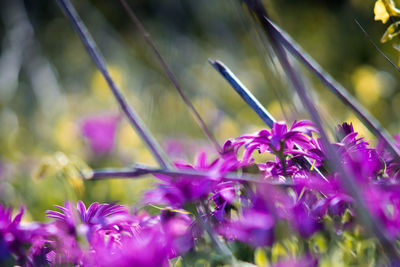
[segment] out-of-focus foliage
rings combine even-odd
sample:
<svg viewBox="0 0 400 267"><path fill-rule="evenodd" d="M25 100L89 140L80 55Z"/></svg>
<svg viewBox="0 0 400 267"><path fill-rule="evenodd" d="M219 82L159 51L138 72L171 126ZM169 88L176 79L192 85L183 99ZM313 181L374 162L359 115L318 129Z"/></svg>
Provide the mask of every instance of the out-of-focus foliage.
<svg viewBox="0 0 400 267"><path fill-rule="evenodd" d="M105 82L90 60L85 50L54 1L32 0L3 0L0 6L0 202L15 207L23 203L28 207L24 219L44 221L44 211L68 200L90 202L118 202L129 205L136 203L144 190L152 185L154 179L87 181L80 178L91 176L92 169L129 166L135 163L157 164L150 153L122 115ZM269 47L238 0L198 1L176 0L129 1L184 89L220 143L231 137L265 128L262 122L244 102L240 99L207 62L207 58L220 59L229 65L277 119L291 121L307 117L304 108L269 51ZM271 0L265 2L272 19L292 36L358 99L392 134L400 132L400 98L398 74L373 47L354 22L355 17L373 39L398 43L399 25L397 3L391 0L365 1ZM98 0L73 2L105 55L111 74L131 104L138 112L172 160L185 159L192 161L200 148L212 155L213 149L196 124L152 53L118 1ZM319 266L331 266L332 262L340 266L375 266L377 249L375 241L360 234L358 230L341 232L335 228L337 221L345 224L350 216L347 209L343 215L333 218L327 216L322 224L335 235L316 234L305 240L278 228L278 241L269 247L259 247L254 252L243 244L233 243L231 248L239 260L253 262L258 266L271 266L287 259L299 257L309 250L320 257ZM352 113L295 60L296 70L303 73L304 80L328 128L343 121L351 121L362 137L373 138ZM382 44L382 50L392 58L400 53L387 44ZM204 255L193 255L193 265L205 266ZM217 264L219 259L215 252L204 249L211 257ZM177 211L153 206L155 211ZM176 266L183 265L178 259Z"/></svg>
<svg viewBox="0 0 400 267"><path fill-rule="evenodd" d="M392 0L379 0L375 2L374 12L375 16L375 20L381 20L383 24L387 23L390 18L390 24L381 38L381 43L385 43L394 39L395 39L393 47L397 52L400 52L399 43L397 38L400 32L399 29L400 21L397 20L400 16L400 10L396 7L396 3ZM400 61L398 65L400 66Z"/></svg>
<svg viewBox="0 0 400 267"><path fill-rule="evenodd" d="M149 152L123 117L117 122L113 149L96 155L82 131L84 121L97 116L119 116L120 112L103 79L90 60L80 42L54 1L1 0L0 41L0 201L15 206L25 202L32 219L44 220L43 211L78 196L87 201L117 201L131 203L137 200L141 191L153 182L149 179L116 181L76 182L77 171L63 165L60 155L74 162L85 162L92 168L129 166L136 162L156 165ZM129 1L199 112L220 141L265 127L263 123L230 88L207 62L207 58L219 58L230 66L276 118L290 121L307 116L293 91L287 88L287 83L280 70L273 67L268 53L239 1L183 1L175 0L161 1L150 0L146 1ZM393 133L400 131L400 95L397 74L367 41L353 21L356 17L376 41L385 30L385 25L374 22L374 2L356 1L301 1L265 1L273 19L286 30L318 61L341 82ZM77 9L93 34L108 62L113 76L133 107L137 110L172 159L183 158L192 159L200 147L211 147L194 121L158 63L118 1L95 0L91 1L74 1ZM370 136L360 125L348 109L338 101L312 76L305 72L308 86L315 90L315 97L328 125L351 119L361 134ZM385 21L382 6L379 2L375 15ZM382 49L392 57L397 53L385 45ZM32 179L39 173L42 179ZM177 141L182 149L177 149Z"/></svg>

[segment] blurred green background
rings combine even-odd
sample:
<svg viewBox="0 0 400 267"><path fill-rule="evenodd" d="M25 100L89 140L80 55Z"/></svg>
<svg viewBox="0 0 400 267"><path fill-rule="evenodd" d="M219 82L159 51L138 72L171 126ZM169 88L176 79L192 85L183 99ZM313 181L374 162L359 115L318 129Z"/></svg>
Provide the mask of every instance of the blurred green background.
<svg viewBox="0 0 400 267"><path fill-rule="evenodd" d="M154 183L152 179L81 182L75 166L86 162L90 167L98 168L130 166L136 162L156 165L149 152L123 118L118 121L114 148L108 153L97 154L92 151L81 130L82 123L88 118L119 114L119 109L103 79L92 63L76 35L54 1L34 0L2 0L0 7L0 202L14 206L26 204L28 212L27 219L44 220L44 211L67 200L83 199L86 203L112 201L131 204L139 200L144 189ZM274 57L270 55L247 11L239 0L198 1L190 0L138 0L128 2L142 22L184 89L221 144L228 138L265 128L262 122L207 62L209 58L222 60L242 80L277 119L290 121L308 118L297 97L279 68L274 65ZM399 73L374 49L355 22L356 18L390 58L397 62L398 55L390 43L380 45L379 40L388 26L374 20L373 9L374 1L273 0L265 2L272 19L285 30L329 72L340 82L393 134L400 132L400 94ZM198 151L205 150L215 155L211 146L195 122L144 40L130 20L119 1L100 0L72 1L104 54L112 74L131 104L138 112L172 159L193 160ZM344 121L353 121L357 130L371 139L371 134L366 131L350 111L307 71L298 66L329 129Z"/></svg>

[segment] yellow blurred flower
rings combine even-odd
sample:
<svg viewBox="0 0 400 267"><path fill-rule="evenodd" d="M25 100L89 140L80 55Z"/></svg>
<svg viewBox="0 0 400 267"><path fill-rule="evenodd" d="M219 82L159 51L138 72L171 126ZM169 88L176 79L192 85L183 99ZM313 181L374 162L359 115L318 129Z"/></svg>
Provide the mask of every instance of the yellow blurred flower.
<svg viewBox="0 0 400 267"><path fill-rule="evenodd" d="M281 104L280 103L278 100L273 100L272 102L268 104L267 108L268 110L277 120L284 119L284 115Z"/></svg>
<svg viewBox="0 0 400 267"><path fill-rule="evenodd" d="M395 3L391 0L377 0L374 7L375 20L380 20L383 22L381 23L386 23L392 15L393 16L400 16L400 10L395 7Z"/></svg>
<svg viewBox="0 0 400 267"><path fill-rule="evenodd" d="M106 81L100 71L96 71L93 76L91 82L91 87L92 91L97 98L103 100L112 99L110 90L108 85ZM125 85L124 77L123 73L121 69L115 66L112 65L108 67L110 74L117 86L123 91L123 89Z"/></svg>
<svg viewBox="0 0 400 267"><path fill-rule="evenodd" d="M398 29L400 22L399 21L390 25L385 32L381 38L380 42L384 43L391 40L395 37L400 34L400 32ZM393 47L397 50L396 46Z"/></svg>
<svg viewBox="0 0 400 267"><path fill-rule="evenodd" d="M55 124L53 135L53 140L56 144L60 150L68 152L74 151L74 153L78 153L82 148L80 140L79 128L77 123L71 116L67 115L63 115L63 116L59 118Z"/></svg>
<svg viewBox="0 0 400 267"><path fill-rule="evenodd" d="M84 187L83 178L90 177L92 171L83 160L73 156L69 157L61 152L56 152L53 156L49 156L44 158L41 165L35 170L33 176L36 180L40 180L46 177L55 177L67 182L75 191L77 195L81 196L84 192Z"/></svg>
<svg viewBox="0 0 400 267"><path fill-rule="evenodd" d="M254 253L254 257L255 263L258 267L266 267L270 266L268 259L265 252L262 248L257 248Z"/></svg>
<svg viewBox="0 0 400 267"><path fill-rule="evenodd" d="M379 0L375 2L374 10L375 18L373 18L377 21L380 20L383 22L381 23L386 23L390 17L389 13L387 11L384 3L383 0Z"/></svg>
<svg viewBox="0 0 400 267"><path fill-rule="evenodd" d="M356 95L359 100L365 105L369 106L373 104L378 101L383 94L385 89L384 87L384 83L379 75L377 70L372 67L368 66L361 66L354 71L351 77L355 90Z"/></svg>
<svg viewBox="0 0 400 267"><path fill-rule="evenodd" d="M123 121L121 126L119 128L117 136L117 145L118 151L123 151L121 152L125 153L129 151L131 152L128 154L132 154L133 150L137 150L138 149L142 146L142 142L140 138L132 128L126 121Z"/></svg>
<svg viewBox="0 0 400 267"><path fill-rule="evenodd" d="M118 151L128 157L133 157L136 162L153 165L157 164L154 158L147 148L143 142L132 127L128 123L124 122L119 129L117 141L117 145Z"/></svg>
<svg viewBox="0 0 400 267"><path fill-rule="evenodd" d="M233 137L237 137L240 134L239 127L238 123L229 118L225 117L219 124L215 132L217 139L224 141L228 139Z"/></svg>

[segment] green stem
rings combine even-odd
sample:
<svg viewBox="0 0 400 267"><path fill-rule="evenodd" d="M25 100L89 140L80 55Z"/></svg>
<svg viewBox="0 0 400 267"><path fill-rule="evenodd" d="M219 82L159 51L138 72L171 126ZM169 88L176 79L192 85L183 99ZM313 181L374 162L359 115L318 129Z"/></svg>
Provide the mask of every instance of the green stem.
<svg viewBox="0 0 400 267"><path fill-rule="evenodd" d="M220 240L217 233L215 232L210 223L209 216L209 211L207 205L202 201L200 206L204 209L206 215L208 220L206 222L204 219L199 213L197 209L195 209L195 215L197 220L204 231L206 231L210 238L213 244L219 251L221 253L224 260L228 261L229 264L234 265L236 261L235 257L234 256L226 244Z"/></svg>

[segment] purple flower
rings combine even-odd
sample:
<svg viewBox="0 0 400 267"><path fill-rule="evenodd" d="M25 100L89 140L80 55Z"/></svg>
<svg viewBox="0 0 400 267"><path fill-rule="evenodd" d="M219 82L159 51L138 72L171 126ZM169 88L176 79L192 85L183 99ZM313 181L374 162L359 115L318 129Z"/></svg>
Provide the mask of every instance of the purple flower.
<svg viewBox="0 0 400 267"><path fill-rule="evenodd" d="M328 215L333 218L341 220L342 216L347 209L353 216L353 198L348 195L342 185L341 181L338 176L333 177L329 177L329 183L316 177L311 176L305 179L303 178L296 178L292 181L297 185L293 188L297 195L301 195L294 207L293 214L295 217L291 218L292 224L298 231L302 237L309 237L316 231L321 229L322 225L320 222L323 220L324 216ZM341 228L350 226L350 222L346 222L346 225L338 224L337 226ZM300 217L303 218L300 222L295 221Z"/></svg>
<svg viewBox="0 0 400 267"><path fill-rule="evenodd" d="M206 198L210 192L212 192L213 188L216 183L214 180L208 178L187 176L176 177L172 177L163 175L156 175L157 178L163 181L163 183L159 183L155 189L150 190L145 193L143 199L144 203L149 204L155 204L168 205L174 207L181 208L186 204Z"/></svg>
<svg viewBox="0 0 400 267"><path fill-rule="evenodd" d="M130 226L130 230L119 229L113 233L100 231L95 234L91 241L91 250L87 252L84 258L85 264L89 266L130 266L159 267L168 266L168 258L179 256L192 248L194 244L190 226L191 222L190 218L186 215L169 211L163 211L162 216L150 216L145 213L141 213L133 216ZM115 239L112 243L104 241L108 239Z"/></svg>
<svg viewBox="0 0 400 267"><path fill-rule="evenodd" d="M29 241L24 238L24 235L20 228L20 223L23 213L23 208L21 208L19 213L12 220L11 214L12 210L11 208L7 209L0 204L0 263L10 259L12 253L17 255L21 257L25 254L24 244Z"/></svg>
<svg viewBox="0 0 400 267"><path fill-rule="evenodd" d="M352 124L344 123L342 125L338 125L337 130L337 137L339 142L333 144L340 157L342 164L351 171L357 172L361 171L364 173L355 175L361 180L370 180L375 179L381 174L384 167L384 161L379 155L376 149L369 148L369 143L365 141L363 137L358 137L358 133L354 131ZM311 144L313 147L305 151L308 157L314 159L317 167L323 166L324 162L326 159L326 153L323 148L319 139L312 139Z"/></svg>
<svg viewBox="0 0 400 267"><path fill-rule="evenodd" d="M307 149L312 147L309 143L311 139L312 132L318 132L310 121L303 120L298 122L295 121L290 129L288 131L286 124L283 122L275 122L271 131L266 130L262 130L256 134L252 135L245 135L238 138L247 140L246 145L246 149L247 153L251 153L257 148L261 154L267 151L275 154L275 153L286 150L293 151L295 143L299 147L303 149Z"/></svg>
<svg viewBox="0 0 400 267"><path fill-rule="evenodd" d="M100 204L96 202L91 204L87 210L82 201L78 201L76 209L80 217L81 222L88 225L99 224L104 223L108 217L115 216L121 214L129 214L124 206L115 204ZM70 202L67 202L64 207L58 206L54 206L61 210L61 212L53 211L47 211L46 213L48 217L64 221L72 221L76 218L73 218L74 209Z"/></svg>
<svg viewBox="0 0 400 267"><path fill-rule="evenodd" d="M120 117L115 115L105 115L103 116L97 116L88 118L83 121L81 125L81 131L82 135L88 139L91 149L97 154L104 154L108 153L113 149L116 130L118 122Z"/></svg>
<svg viewBox="0 0 400 267"><path fill-rule="evenodd" d="M377 152L379 155L384 161L386 165L386 172L389 176L390 179L398 181L400 178L400 164L393 156L392 152L386 150L386 146L385 143L380 140L377 147ZM394 137L396 144L396 145L400 150L400 135L395 135Z"/></svg>
<svg viewBox="0 0 400 267"><path fill-rule="evenodd" d="M306 239L312 236L314 233L322 228L322 224L317 220L319 219L313 216L313 215L307 206L304 202L298 202L292 209L292 213L293 217L291 222L294 227L298 232L301 237Z"/></svg>
<svg viewBox="0 0 400 267"><path fill-rule="evenodd" d="M260 163L256 165L261 169L259 170L264 172L266 178L270 178L284 176L293 176L299 172L300 171L298 167L296 166L292 160L285 160L284 164L285 164L284 168L282 162L278 158L275 162L271 161L269 161L265 163Z"/></svg>
<svg viewBox="0 0 400 267"><path fill-rule="evenodd" d="M168 205L179 208L188 203L200 200L205 200L209 194L214 192L215 187L221 182L223 175L242 166L241 162L238 161L233 153L228 153L215 160L208 164L207 158L205 153L201 153L197 158L196 164L193 166L186 163L175 163L175 165L178 169L192 171L200 171L205 172L209 175L207 177L203 177L184 175L186 176L173 177L165 175L154 175L163 182L156 185L158 187L145 193L144 200L145 203L159 204Z"/></svg>
<svg viewBox="0 0 400 267"><path fill-rule="evenodd" d="M86 265L91 266L105 266L128 267L132 266L153 267L164 267L169 266L168 259L170 249L168 245L168 241L160 224L158 223L147 227L142 227L138 226L138 230L133 237L122 235L119 241L121 246L110 247L105 244L102 236L92 242L93 250L86 258Z"/></svg>
<svg viewBox="0 0 400 267"><path fill-rule="evenodd" d="M364 138L365 137L357 138L358 133L353 130L352 124L348 125L347 123L343 123L341 127L339 125L338 136L343 136L343 137L337 144L339 153L343 153L345 152L349 153L356 152L362 150L367 150L368 148L369 143L363 140ZM347 129L346 131L342 129ZM347 135L343 134L347 133Z"/></svg>
<svg viewBox="0 0 400 267"><path fill-rule="evenodd" d="M353 202L352 198L346 194L340 192L336 192L338 193L331 194L319 200L313 205L310 207L312 208L311 212L313 217L320 219L327 214L332 217L336 216L341 217L344 213L346 209L351 210L351 205Z"/></svg>
<svg viewBox="0 0 400 267"><path fill-rule="evenodd" d="M35 250L32 244L36 244L37 241L41 239L41 236L44 232L40 224L33 223L22 226L21 221L25 208L21 207L19 212L13 219L11 215L12 211L12 208L6 209L0 203L0 264L4 264L12 262L15 259L19 265L27 265L31 264Z"/></svg>
<svg viewBox="0 0 400 267"><path fill-rule="evenodd" d="M49 261L53 264L59 264L72 263L81 265L85 262L86 252L81 248L80 241L85 240L91 244L97 240L101 239L111 247L118 245L120 237L120 233L127 229L130 235L130 226L132 219L124 206L113 204L104 204L92 203L87 210L84 204L80 200L75 208L69 201L63 206L55 206L62 212L54 211L46 211L48 217L55 219L55 221L47 225L49 236L48 240L52 243L52 254L49 255Z"/></svg>
<svg viewBox="0 0 400 267"><path fill-rule="evenodd" d="M56 222L60 223L67 227L69 232L76 235L76 228L80 223L89 226L88 233L89 236L93 231L101 229L106 229L125 221L130 220L130 216L125 206L114 204L100 204L96 202L91 204L87 210L82 201L78 201L76 208L69 202L66 203L64 207L56 206L62 212L52 211L47 211L46 213L48 217L56 219Z"/></svg>
<svg viewBox="0 0 400 267"><path fill-rule="evenodd" d="M254 247L272 246L274 239L274 228L275 222L274 218L271 213L264 209L259 209L251 207L244 210L242 215L237 219L221 225L222 226L218 228L218 232L223 235L227 238L231 240L238 240L248 244Z"/></svg>
<svg viewBox="0 0 400 267"><path fill-rule="evenodd" d="M249 192L248 202L242 202L242 208L238 213L238 217L233 219L227 219L218 226L217 231L230 240L237 240L255 247L271 246L274 241L274 228L276 223L280 219L289 217L288 211L286 207L290 207L290 200L281 192L265 184L263 185L259 184L257 188L257 192L253 193Z"/></svg>
<svg viewBox="0 0 400 267"><path fill-rule="evenodd" d="M188 215L169 211L163 211L161 216L149 216L145 213L130 215L124 206L112 204L103 204L93 203L87 209L80 200L75 208L69 201L64 207L56 206L62 212L48 211L46 215L57 220L48 225L49 231L54 234L48 238L52 245L52 250L46 258L53 264L75 264L87 266L168 266L168 259L185 253L194 247L194 241L192 233L192 221ZM82 237L87 238L83 244L87 243L89 247L82 246Z"/></svg>
<svg viewBox="0 0 400 267"><path fill-rule="evenodd" d="M211 197L211 199L215 205L215 208L213 212L214 217L220 222L224 221L227 210L228 211L233 208L232 204L238 194L238 185L235 183L231 181L226 181L228 182L223 182L218 184L215 188L215 192Z"/></svg>
<svg viewBox="0 0 400 267"><path fill-rule="evenodd" d="M192 231L192 219L188 215L168 210L163 210L160 217L164 233L168 242L168 247L170 247L169 257L172 258L176 257L185 253L192 249L194 246L194 239Z"/></svg>
<svg viewBox="0 0 400 267"><path fill-rule="evenodd" d="M400 192L399 188L388 188L383 190L376 186L369 186L363 189L363 194L366 204L372 215L380 221L384 227L385 230L392 238L397 239L400 234Z"/></svg>
<svg viewBox="0 0 400 267"><path fill-rule="evenodd" d="M238 140L243 140L246 142L239 145L245 145L245 150L242 161L251 162L251 155L256 149L261 153L269 152L273 154L277 157L275 162L260 163L259 168L264 171L267 177L275 177L280 175L287 176L293 175L299 170L290 159L290 157L305 156L309 156L305 151L313 148L312 143L312 132L318 132L310 121L303 120L299 122L295 121L289 130L284 122L275 122L271 131L264 130L252 135L245 135L238 138Z"/></svg>
<svg viewBox="0 0 400 267"><path fill-rule="evenodd" d="M336 129L336 134L339 141L341 140L348 135L355 132L353 127L352 123L349 124L346 122L343 123L338 125Z"/></svg>

